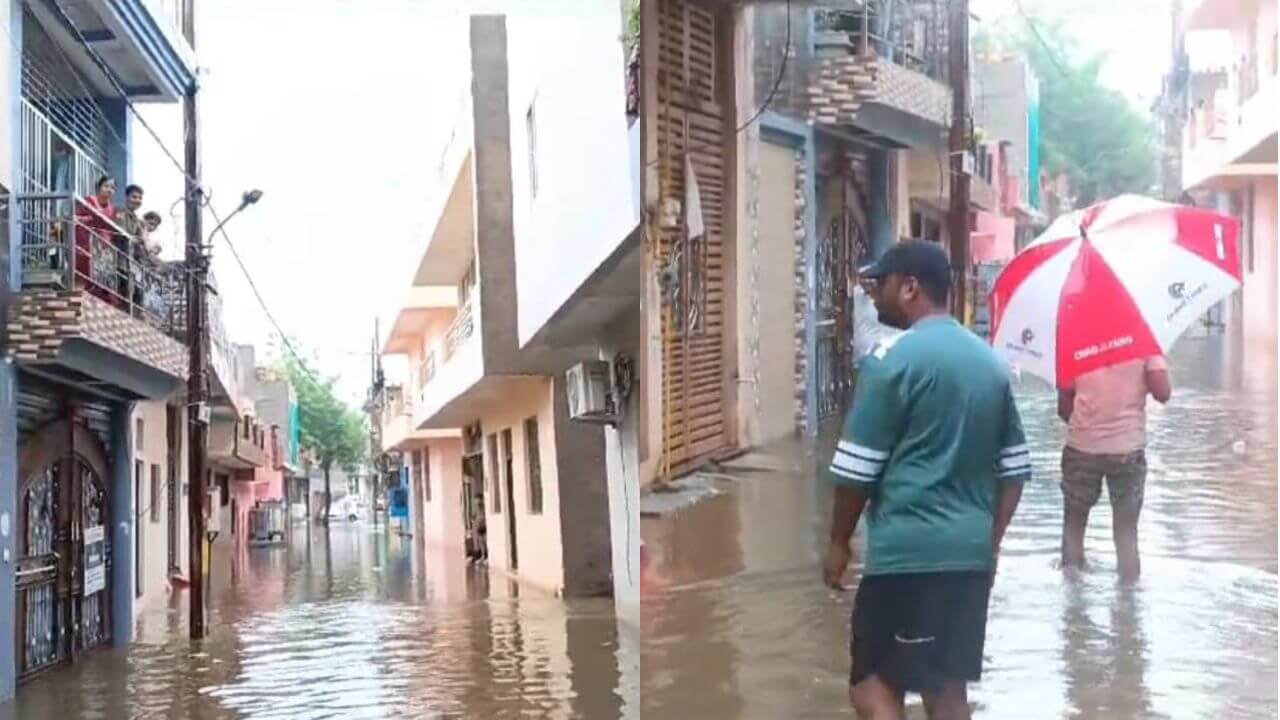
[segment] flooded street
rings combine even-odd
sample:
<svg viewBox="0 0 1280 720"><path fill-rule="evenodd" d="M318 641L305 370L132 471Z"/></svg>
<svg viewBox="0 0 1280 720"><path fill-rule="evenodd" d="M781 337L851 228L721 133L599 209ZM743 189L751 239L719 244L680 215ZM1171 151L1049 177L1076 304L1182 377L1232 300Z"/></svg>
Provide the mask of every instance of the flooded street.
<svg viewBox="0 0 1280 720"><path fill-rule="evenodd" d="M185 593L177 610L154 609L139 619L138 639L131 648L91 653L75 665L20 686L16 701L0 707L0 718L173 719L226 718L630 718L638 716L638 641L635 628L617 621L611 599L566 602L530 593L517 594L509 582L461 566L427 570L408 540L364 524L334 523L328 543L322 528L297 526L291 547L247 550L234 559L224 550L216 556L210 639L194 650L186 636Z"/></svg>
<svg viewBox="0 0 1280 720"><path fill-rule="evenodd" d="M1275 718L1277 711L1276 409L1273 367L1242 372L1227 343L1218 337L1184 339L1172 358L1175 392L1170 406L1151 411L1147 496L1141 524L1142 581L1131 589L1117 586L1106 495L1092 514L1085 551L1092 568L1076 578L1057 570L1062 502L1058 482L1063 428L1055 416L1055 397L1046 389L1023 386L1019 400L1037 466L1006 539L990 609L984 678L970 693L979 719ZM819 569L829 524L830 486L801 452L785 448L766 457L742 459L756 468L715 482L723 493L675 516L642 520L646 559L643 622L642 711L656 717L739 718L847 718L848 620L854 593L835 593L821 586ZM908 716L924 717L916 698ZM825 463L829 449L816 454Z"/></svg>

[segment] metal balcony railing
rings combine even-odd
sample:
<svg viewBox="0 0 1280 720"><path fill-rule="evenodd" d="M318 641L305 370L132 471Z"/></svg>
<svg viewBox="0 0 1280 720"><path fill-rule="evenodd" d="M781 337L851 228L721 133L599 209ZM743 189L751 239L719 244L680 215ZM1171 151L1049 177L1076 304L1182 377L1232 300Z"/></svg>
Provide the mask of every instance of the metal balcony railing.
<svg viewBox="0 0 1280 720"><path fill-rule="evenodd" d="M1242 105L1256 94L1259 88L1259 69L1257 54L1244 57L1237 71L1238 103Z"/></svg>
<svg viewBox="0 0 1280 720"><path fill-rule="evenodd" d="M472 336L474 329L474 318L473 313L474 297L471 297L459 307L457 314L444 334L443 353L443 361L447 363L464 343Z"/></svg>
<svg viewBox="0 0 1280 720"><path fill-rule="evenodd" d="M427 354L418 366L418 388L423 387L433 379L437 368L436 352L433 348Z"/></svg>
<svg viewBox="0 0 1280 720"><path fill-rule="evenodd" d="M149 255L139 240L130 236L118 225L83 200L68 193L29 193L16 196L21 242L22 289L29 290L41 288L84 291L171 336L181 338L185 332L181 311L185 293L185 273L181 263L167 263Z"/></svg>
<svg viewBox="0 0 1280 720"><path fill-rule="evenodd" d="M945 37L945 4L926 0L898 0L892 3L881 0L864 0L859 8L851 9L823 9L814 11L815 50L820 56L833 50L861 57L880 57L944 83L947 76Z"/></svg>

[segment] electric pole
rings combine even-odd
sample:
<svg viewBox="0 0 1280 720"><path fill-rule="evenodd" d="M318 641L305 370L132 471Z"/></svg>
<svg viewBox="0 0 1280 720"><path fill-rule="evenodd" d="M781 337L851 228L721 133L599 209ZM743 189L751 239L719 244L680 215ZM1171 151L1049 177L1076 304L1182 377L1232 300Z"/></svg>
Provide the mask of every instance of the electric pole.
<svg viewBox="0 0 1280 720"><path fill-rule="evenodd" d="M948 36L949 81L952 91L952 115L949 135L950 171L950 199L948 225L950 240L950 257L953 275L953 313L962 324L967 320L967 287L970 261L969 178L965 171L964 162L968 151L969 125L968 0L950 0Z"/></svg>
<svg viewBox="0 0 1280 720"><path fill-rule="evenodd" d="M186 177L185 218L187 285L187 339L189 350L189 365L187 410L189 443L188 484L190 607L190 638L196 640L206 637L205 600L206 595L205 548L206 535L205 502L207 495L207 424L201 413L208 403L206 369L207 344L206 292L208 260L203 247L202 222L203 191L200 184L201 172L198 142L197 89L194 80L184 97L185 173ZM188 0L183 32L194 49L195 45L194 0Z"/></svg>

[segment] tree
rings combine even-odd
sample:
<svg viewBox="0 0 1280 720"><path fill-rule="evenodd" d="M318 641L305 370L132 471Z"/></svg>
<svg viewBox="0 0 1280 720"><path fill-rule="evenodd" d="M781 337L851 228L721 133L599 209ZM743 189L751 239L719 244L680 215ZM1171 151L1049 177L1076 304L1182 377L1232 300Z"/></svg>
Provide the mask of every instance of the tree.
<svg viewBox="0 0 1280 720"><path fill-rule="evenodd" d="M1066 27L1064 18L1042 10L1030 15L1019 15L991 25L976 35L974 43L976 52L1019 52L1027 57L1040 83L1040 154L1043 168L1053 175L1065 173L1081 206L1125 192L1151 194L1156 180L1158 133L1150 116L1133 105L1124 95L1102 84L1099 77L1106 55L1081 56Z"/></svg>
<svg viewBox="0 0 1280 720"><path fill-rule="evenodd" d="M302 446L313 454L324 474L325 488L325 521L327 525L331 503L331 469L336 466L348 473L354 473L367 457L368 437L362 416L337 398L333 389L337 378L319 378L308 371L294 358L285 361L285 369L298 396Z"/></svg>

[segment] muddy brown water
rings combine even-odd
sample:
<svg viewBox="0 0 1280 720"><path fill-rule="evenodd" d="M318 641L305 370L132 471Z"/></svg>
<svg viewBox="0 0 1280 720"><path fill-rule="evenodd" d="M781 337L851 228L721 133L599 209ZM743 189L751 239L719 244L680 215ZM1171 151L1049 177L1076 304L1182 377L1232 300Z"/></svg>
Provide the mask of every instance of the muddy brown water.
<svg viewBox="0 0 1280 720"><path fill-rule="evenodd" d="M1117 585L1106 496L1092 515L1086 548L1091 569L1071 578L1057 568L1062 502L1057 482L1063 432L1051 392L1028 381L1020 387L1020 405L1032 444L1036 471L1006 540L991 603L984 679L970 691L976 717L1004 720L1194 718L1271 719L1277 716L1276 394L1274 365L1247 367L1223 338L1184 339L1172 357L1176 388L1173 403L1150 414L1148 491L1140 528L1144 576L1135 588ZM819 560L828 529L830 489L814 467L830 453L782 445L764 462L792 469L751 472L717 483L725 493L675 516L642 520L646 564L643 585L641 700L644 717L735 718L851 718L847 703L848 623L853 595L826 590L819 581ZM908 710L911 717L924 717L916 699Z"/></svg>
<svg viewBox="0 0 1280 720"><path fill-rule="evenodd" d="M322 529L299 527L289 548L244 551L235 556L224 548L216 554L211 638L194 647L187 638L184 594L174 608L151 608L138 619L138 640L129 648L88 653L74 666L56 670L19 688L16 700L0 707L0 719L97 719L101 720L239 718L295 720L335 718L638 718L638 629L616 619L611 599L567 602L518 590L508 581L457 565L436 573L409 541L362 524L335 524L327 538Z"/></svg>

